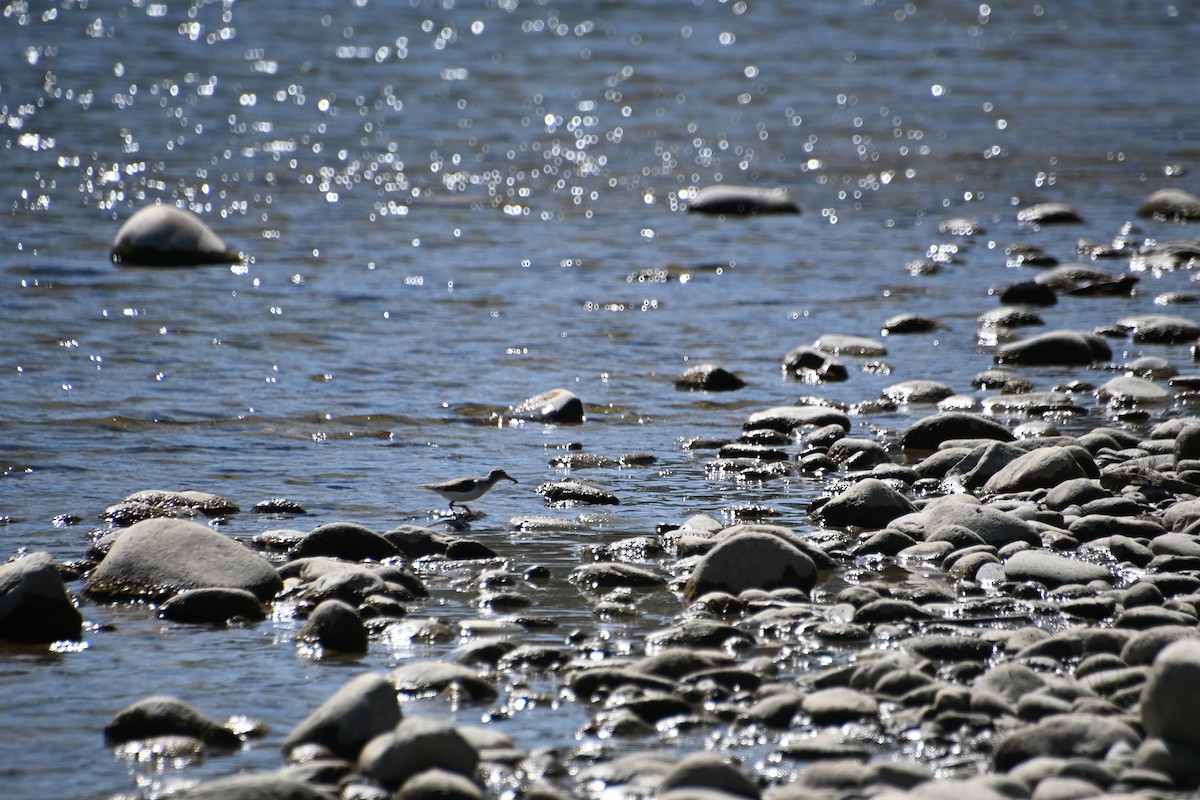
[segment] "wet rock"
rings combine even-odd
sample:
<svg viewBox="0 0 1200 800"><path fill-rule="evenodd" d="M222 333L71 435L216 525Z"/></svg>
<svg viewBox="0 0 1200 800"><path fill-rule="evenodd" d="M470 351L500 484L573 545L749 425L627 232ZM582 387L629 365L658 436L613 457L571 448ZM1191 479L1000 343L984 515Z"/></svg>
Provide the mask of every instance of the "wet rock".
<svg viewBox="0 0 1200 800"><path fill-rule="evenodd" d="M672 797L681 800L698 796L691 791L685 793L677 790L710 790L729 796L757 800L761 795L757 785L733 763L717 754L708 752L696 752L683 757L661 777L656 795L661 798Z"/></svg>
<svg viewBox="0 0 1200 800"><path fill-rule="evenodd" d="M285 754L304 744L319 744L342 758L355 759L362 748L368 741L394 728L400 721L402 715L395 688L384 675L377 673L364 673L345 684L295 727L287 736L282 746Z"/></svg>
<svg viewBox="0 0 1200 800"><path fill-rule="evenodd" d="M1193 751L1200 751L1200 731L1195 723L1200 713L1200 696L1194 691L1200 680L1200 639L1189 637L1175 642L1163 649L1154 660L1142 697L1141 708L1141 720L1148 735L1181 745Z"/></svg>
<svg viewBox="0 0 1200 800"><path fill-rule="evenodd" d="M867 693L838 686L816 691L804 697L801 703L801 709L812 718L813 723L817 725L837 725L875 718L879 712L879 703Z"/></svg>
<svg viewBox="0 0 1200 800"><path fill-rule="evenodd" d="M1141 738L1132 727L1116 718L1087 714L1068 713L1049 717L1034 724L1008 733L998 740L993 755L993 762L998 769L1007 770L1029 759L1041 756L1060 757L1080 757L1102 760L1113 745L1121 744L1136 747Z"/></svg>
<svg viewBox="0 0 1200 800"><path fill-rule="evenodd" d="M170 206L153 205L140 209L119 228L110 252L113 263L129 265L175 267L238 262L242 255L230 249L204 222L189 212Z"/></svg>
<svg viewBox="0 0 1200 800"><path fill-rule="evenodd" d="M1087 409L1079 405L1068 395L1052 390L1051 392L1032 392L1006 393L996 397L985 398L982 402L983 410L992 415L1057 416L1081 416L1087 413Z"/></svg>
<svg viewBox="0 0 1200 800"><path fill-rule="evenodd" d="M1071 223L1082 223L1082 219L1076 210L1067 204L1059 202L1046 202L1023 208L1017 214L1018 221L1025 224L1036 225L1041 225Z"/></svg>
<svg viewBox="0 0 1200 800"><path fill-rule="evenodd" d="M242 743L240 737L231 729L188 704L169 696L151 696L123 708L105 725L104 734L107 742L114 744L173 735L188 736L220 749L239 749Z"/></svg>
<svg viewBox="0 0 1200 800"><path fill-rule="evenodd" d="M185 518L202 516L212 518L222 517L239 512L239 506L232 501L210 493L190 490L182 491L144 490L128 496L118 503L108 507L101 516L119 527L129 526L136 522L157 517L168 517Z"/></svg>
<svg viewBox="0 0 1200 800"><path fill-rule="evenodd" d="M931 380L916 379L893 384L885 388L881 394L884 398L898 404L909 403L935 403L953 395L953 390L943 383Z"/></svg>
<svg viewBox="0 0 1200 800"><path fill-rule="evenodd" d="M800 214L800 208L783 189L722 184L702 187L687 201L687 210L692 213L700 213L712 215L737 216L764 214Z"/></svg>
<svg viewBox="0 0 1200 800"><path fill-rule="evenodd" d="M999 548L1019 541L1039 547L1041 539L1034 527L1024 520L990 507L956 500L951 497L928 505L921 513L926 531L932 532L946 525L960 526L978 534L986 544Z"/></svg>
<svg viewBox="0 0 1200 800"><path fill-rule="evenodd" d="M575 424L584 422L586 418L583 403L579 397L565 388L556 388L525 400L511 409L514 416L538 422Z"/></svg>
<svg viewBox="0 0 1200 800"><path fill-rule="evenodd" d="M1029 280L1011 284L999 290L993 290L994 294L998 295L999 300L1003 305L1034 306L1051 306L1057 304L1057 297L1051 288L1035 281Z"/></svg>
<svg viewBox="0 0 1200 800"><path fill-rule="evenodd" d="M461 665L434 661L414 661L395 668L390 674L390 680L399 692L410 694L439 693L453 690L473 700L488 701L495 698L497 693L495 688L471 669Z"/></svg>
<svg viewBox="0 0 1200 800"><path fill-rule="evenodd" d="M1015 437L1006 428L992 420L977 415L960 412L944 412L923 418L910 426L901 437L900 444L905 450L936 450L943 442L961 439L988 439L1002 441L1014 441Z"/></svg>
<svg viewBox="0 0 1200 800"><path fill-rule="evenodd" d="M933 661L984 661L992 657L995 648L991 642L972 636L967 636L944 634L929 634L910 638L904 641L901 646L921 657Z"/></svg>
<svg viewBox="0 0 1200 800"><path fill-rule="evenodd" d="M881 326L881 335L886 336L890 335L913 334L929 332L943 327L938 321L930 317L909 313L903 313L888 318Z"/></svg>
<svg viewBox="0 0 1200 800"><path fill-rule="evenodd" d="M293 551L295 557L328 556L349 561L380 560L401 556L401 550L385 537L366 526L350 522L335 522L322 525L314 529L298 542Z"/></svg>
<svg viewBox="0 0 1200 800"><path fill-rule="evenodd" d="M452 725L430 718L405 718L391 731L374 737L363 747L358 760L358 770L367 777L390 789L396 789L417 774L429 769L441 769L468 777L472 777L479 763L479 754Z"/></svg>
<svg viewBox="0 0 1200 800"><path fill-rule="evenodd" d="M244 774L202 782L183 791L180 796L188 800L334 800L335 795L326 792L308 783L291 776L279 773Z"/></svg>
<svg viewBox="0 0 1200 800"><path fill-rule="evenodd" d="M542 483L535 491L543 496L547 505L561 504L566 505L580 504L585 505L617 505L620 501L615 495L589 483L574 478L562 481Z"/></svg>
<svg viewBox="0 0 1200 800"><path fill-rule="evenodd" d="M813 383L846 381L849 376L848 371L844 364L833 356L814 347L802 346L789 351L784 357L782 365L785 372L803 381Z"/></svg>
<svg viewBox="0 0 1200 800"><path fill-rule="evenodd" d="M1200 220L1200 197L1181 189L1175 188L1165 188L1154 191L1137 209L1138 216L1145 217L1156 217L1173 221Z"/></svg>
<svg viewBox="0 0 1200 800"><path fill-rule="evenodd" d="M865 337L841 334L824 334L818 338L814 345L817 350L834 355L848 355L862 357L877 357L886 355L887 351L885 346L881 342Z"/></svg>
<svg viewBox="0 0 1200 800"><path fill-rule="evenodd" d="M916 508L905 496L882 481L874 478L867 478L857 482L818 509L817 514L825 524L834 527L853 527L876 529L884 527L893 520L903 515L915 512Z"/></svg>
<svg viewBox="0 0 1200 800"><path fill-rule="evenodd" d="M753 413L742 426L748 431L766 429L790 433L800 428L812 426L818 428L836 424L844 430L850 429L850 420L846 413L838 409L825 406L798 405L796 406L780 406Z"/></svg>
<svg viewBox="0 0 1200 800"><path fill-rule="evenodd" d="M592 589L603 589L619 587L640 588L658 588L666 583L663 578L649 570L618 562L604 562L595 564L589 564L576 568L571 575L572 581L583 588Z"/></svg>
<svg viewBox="0 0 1200 800"><path fill-rule="evenodd" d="M827 448L826 456L834 461L844 468L855 470L865 470L881 464L892 464L891 459L882 445L873 440L845 437L841 437Z"/></svg>
<svg viewBox="0 0 1200 800"><path fill-rule="evenodd" d="M394 800L483 800L484 794L479 786L465 775L442 769L435 768L422 771L407 780L393 796Z"/></svg>
<svg viewBox="0 0 1200 800"><path fill-rule="evenodd" d="M48 644L58 641L79 641L82 635L82 617L71 598L54 560L48 553L34 553L0 566L0 640L21 644Z"/></svg>
<svg viewBox="0 0 1200 800"><path fill-rule="evenodd" d="M260 621L267 617L266 609L255 595L246 590L222 588L184 590L167 601L159 608L159 617L174 622L198 624L225 624L232 620Z"/></svg>
<svg viewBox="0 0 1200 800"><path fill-rule="evenodd" d="M1043 550L1026 550L1014 554L1004 562L1004 573L1010 581L1035 581L1051 588L1069 584L1085 584L1094 580L1112 581L1112 575L1102 566L1072 559Z"/></svg>
<svg viewBox="0 0 1200 800"><path fill-rule="evenodd" d="M995 363L1036 366L1051 365L1076 365L1085 366L1111 359L1112 350L1102 338L1093 334L1077 331L1059 330L1044 333L997 348L994 355Z"/></svg>
<svg viewBox="0 0 1200 800"><path fill-rule="evenodd" d="M326 651L341 653L365 653L368 648L368 634L363 622L354 608L343 601L330 599L322 602L313 610L306 622L297 635L298 640L317 644Z"/></svg>
<svg viewBox="0 0 1200 800"><path fill-rule="evenodd" d="M245 589L263 601L273 598L282 587L282 581L270 563L244 545L205 526L183 520L157 518L139 522L119 534L108 553L88 578L85 588L90 595L105 600L162 598L186 589L211 588Z"/></svg>
<svg viewBox="0 0 1200 800"><path fill-rule="evenodd" d="M674 386L677 390L700 391L734 391L744 387L745 383L741 378L725 369L713 364L699 364L691 367L675 379Z"/></svg>
<svg viewBox="0 0 1200 800"><path fill-rule="evenodd" d="M946 482L950 484L958 484L971 490L980 489L994 476L1013 462L1026 455L1026 451L1008 442L989 441L972 449L945 473Z"/></svg>
<svg viewBox="0 0 1200 800"><path fill-rule="evenodd" d="M1066 481L1089 478L1088 472L1080 463L1080 459L1087 454L1080 448L1083 456L1065 447L1052 446L1039 448L1023 455L1007 464L989 479L983 487L986 493L1012 493L1032 491L1041 488L1051 489Z"/></svg>
<svg viewBox="0 0 1200 800"><path fill-rule="evenodd" d="M977 325L981 328L1010 328L1045 325L1043 319L1035 312L1029 310L1002 306L980 314L977 318Z"/></svg>
<svg viewBox="0 0 1200 800"><path fill-rule="evenodd" d="M945 234L956 236L968 236L981 235L987 232L980 226L977 220L966 217L955 217L944 220L939 223L939 232Z"/></svg>
<svg viewBox="0 0 1200 800"><path fill-rule="evenodd" d="M692 573L683 591L685 599L693 600L711 591L720 591L735 595L747 589L755 588L768 590L779 587L795 587L805 591L811 590L816 580L817 566L809 556L782 538L761 532L748 531L727 537L700 559Z"/></svg>
<svg viewBox="0 0 1200 800"><path fill-rule="evenodd" d="M1200 338L1200 325L1189 318L1156 314L1128 316L1115 323L1118 330L1132 335L1132 342L1142 344L1185 344Z"/></svg>
<svg viewBox="0 0 1200 800"><path fill-rule="evenodd" d="M397 548L405 558L415 559L431 555L443 554L453 539L451 535L444 531L423 526L404 524L385 532L383 536Z"/></svg>

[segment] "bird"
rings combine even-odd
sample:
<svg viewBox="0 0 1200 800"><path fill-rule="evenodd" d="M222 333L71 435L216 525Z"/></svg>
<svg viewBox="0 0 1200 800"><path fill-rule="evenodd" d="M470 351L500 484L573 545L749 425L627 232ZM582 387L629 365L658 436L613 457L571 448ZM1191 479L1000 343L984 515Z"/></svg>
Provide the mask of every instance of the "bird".
<svg viewBox="0 0 1200 800"><path fill-rule="evenodd" d="M493 469L487 476L467 477L458 478L440 482L421 484L417 487L430 490L440 495L448 501L451 513L455 512L455 503L460 504L477 499L486 493L500 480L508 480L517 485L518 481L501 469Z"/></svg>

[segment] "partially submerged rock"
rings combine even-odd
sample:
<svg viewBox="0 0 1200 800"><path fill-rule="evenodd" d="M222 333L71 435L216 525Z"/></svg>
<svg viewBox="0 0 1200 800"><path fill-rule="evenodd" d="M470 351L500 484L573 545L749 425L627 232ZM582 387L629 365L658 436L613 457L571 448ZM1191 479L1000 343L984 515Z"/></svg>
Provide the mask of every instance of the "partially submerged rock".
<svg viewBox="0 0 1200 800"><path fill-rule="evenodd" d="M34 553L0 566L0 640L21 644L45 644L67 640L80 640L82 633L83 618L71 598L52 557L46 553Z"/></svg>
<svg viewBox="0 0 1200 800"><path fill-rule="evenodd" d="M130 265L175 267L240 262L241 255L228 247L204 222L189 212L170 206L153 205L140 209L121 226L115 238L110 254L115 263Z"/></svg>
<svg viewBox="0 0 1200 800"><path fill-rule="evenodd" d="M581 423L585 421L584 407L580 398L565 388L556 388L527 399L511 409L514 416L540 422L555 423Z"/></svg>
<svg viewBox="0 0 1200 800"><path fill-rule="evenodd" d="M788 195L785 190L776 188L772 189L747 186L725 185L714 185L701 188L688 200L687 207L688 212L716 215L739 216L762 214L800 214L800 208Z"/></svg>

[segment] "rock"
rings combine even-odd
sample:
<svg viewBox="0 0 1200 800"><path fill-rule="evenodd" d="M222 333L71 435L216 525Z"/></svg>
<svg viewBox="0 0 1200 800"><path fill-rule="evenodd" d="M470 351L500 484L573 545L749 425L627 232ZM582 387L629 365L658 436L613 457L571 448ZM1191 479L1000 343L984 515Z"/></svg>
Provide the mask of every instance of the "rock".
<svg viewBox="0 0 1200 800"><path fill-rule="evenodd" d="M422 771L407 780L393 796L394 800L484 800L484 794L480 787L466 776L455 772L435 768Z"/></svg>
<svg viewBox="0 0 1200 800"><path fill-rule="evenodd" d="M688 199L687 208L689 212L715 215L736 216L763 214L800 214L800 207L789 198L786 191L778 188L770 189L758 187L730 185L713 185L700 188Z"/></svg>
<svg viewBox="0 0 1200 800"><path fill-rule="evenodd" d="M83 619L71 598L54 560L48 553L34 553L0 566L0 640L21 644L48 644L59 641L77 641L81 639Z"/></svg>
<svg viewBox="0 0 1200 800"><path fill-rule="evenodd" d="M1119 744L1136 747L1141 739L1134 729L1118 718L1089 714L1067 713L1046 718L1032 725L1007 733L998 740L993 755L993 762L997 769L1007 770L1029 759L1041 756L1062 757L1079 757L1102 760L1112 747Z"/></svg>
<svg viewBox="0 0 1200 800"><path fill-rule="evenodd" d="M617 587L640 588L658 588L665 584L664 579L652 571L631 565L618 562L603 562L592 564L588 564L575 568L571 575L571 580L582 587L589 589L609 589Z"/></svg>
<svg viewBox="0 0 1200 800"><path fill-rule="evenodd" d="M1022 392L1016 393L1005 393L998 396L985 398L982 402L983 410L990 415L1063 416L1086 415L1087 409L1075 403L1068 394L1058 392Z"/></svg>
<svg viewBox="0 0 1200 800"><path fill-rule="evenodd" d="M1118 330L1131 334L1133 343L1148 344L1185 344L1200 338L1200 325L1189 318L1157 314L1147 314L1125 317L1119 320L1115 325Z"/></svg>
<svg viewBox="0 0 1200 800"><path fill-rule="evenodd" d="M175 207L154 205L141 208L119 228L110 252L112 261L119 264L173 267L238 262L242 255L230 249L206 224L193 214Z"/></svg>
<svg viewBox="0 0 1200 800"><path fill-rule="evenodd" d="M879 703L868 694L847 687L832 687L818 690L804 697L801 703L801 710L810 715L815 725L837 725L875 718L879 712Z"/></svg>
<svg viewBox="0 0 1200 800"><path fill-rule="evenodd" d="M1027 522L1016 517L993 508L966 502L956 501L951 499L932 503L921 512L926 532L933 532L946 525L960 526L974 532L982 538L986 544L999 548L1019 541L1040 547L1041 540L1035 528Z"/></svg>
<svg viewBox="0 0 1200 800"><path fill-rule="evenodd" d="M1040 225L1070 223L1079 223L1083 221L1077 211L1067 204L1059 202L1048 202L1036 204L1022 209L1017 214L1018 221L1025 224Z"/></svg>
<svg viewBox="0 0 1200 800"><path fill-rule="evenodd" d="M956 236L968 236L981 235L987 232L975 219L964 217L955 217L944 220L939 223L939 232L945 234Z"/></svg>
<svg viewBox="0 0 1200 800"><path fill-rule="evenodd" d="M784 357L782 365L784 371L803 381L813 383L846 381L849 376L845 365L835 357L814 347L802 346L789 351Z"/></svg>
<svg viewBox="0 0 1200 800"><path fill-rule="evenodd" d="M1055 365L1075 365L1086 366L1111 359L1112 351L1106 342L1098 335L1077 331L1059 330L1044 333L997 348L993 359L999 364L1014 364L1034 366Z"/></svg>
<svg viewBox="0 0 1200 800"><path fill-rule="evenodd" d="M1200 460L1200 423L1193 422L1183 426L1175 438L1173 449L1173 454L1176 466L1181 462L1187 460Z"/></svg>
<svg viewBox="0 0 1200 800"><path fill-rule="evenodd" d="M107 601L126 599L162 599L185 589L216 588L246 589L262 601L270 600L282 587L282 580L269 562L242 544L203 525L183 520L156 518L139 522L119 534L108 553L88 578L84 589L92 596Z"/></svg>
<svg viewBox="0 0 1200 800"><path fill-rule="evenodd" d="M390 680L399 692L409 694L439 693L452 690L473 700L486 701L493 699L497 693L495 688L470 668L457 664L445 663L437 661L416 661L407 663L394 669L390 675Z"/></svg>
<svg viewBox="0 0 1200 800"><path fill-rule="evenodd" d="M1032 279L1011 284L993 293L998 295L1000 302L1005 305L1032 306L1051 306L1057 304L1057 297L1051 288Z"/></svg>
<svg viewBox="0 0 1200 800"><path fill-rule="evenodd" d="M901 437L900 444L905 450L936 450L945 441L964 439L988 439L1008 442L1016 439L1006 428L992 420L977 415L960 412L945 412L923 418L910 426Z"/></svg>
<svg viewBox="0 0 1200 800"><path fill-rule="evenodd" d="M741 378L725 369L713 364L699 364L691 367L675 379L674 386L677 390L698 391L734 391L744 387L745 383Z"/></svg>
<svg viewBox="0 0 1200 800"><path fill-rule="evenodd" d="M180 795L185 800L335 800L335 796L293 777L277 773L260 774L242 774L201 783L184 790Z"/></svg>
<svg viewBox="0 0 1200 800"><path fill-rule="evenodd" d="M1026 492L1041 488L1051 489L1066 481L1089 478L1088 473L1080 464L1076 456L1067 447L1051 446L1036 449L1021 456L1010 462L988 479L983 488L984 492L995 494ZM1085 456L1087 451L1081 451Z"/></svg>
<svg viewBox="0 0 1200 800"><path fill-rule="evenodd" d="M1026 451L1008 442L989 441L974 448L946 472L945 478L948 483L958 483L971 490L979 489L990 479L1014 461L1026 455Z"/></svg>
<svg viewBox="0 0 1200 800"><path fill-rule="evenodd" d="M896 518L916 511L915 505L903 495L882 481L874 478L866 478L855 483L845 491L830 500L818 509L817 514L825 524L834 527L856 527L868 529L882 528Z"/></svg>
<svg viewBox="0 0 1200 800"><path fill-rule="evenodd" d="M1037 282L1047 286L1060 293L1075 294L1129 294L1138 279L1134 276L1102 270L1087 264L1074 264L1060 266L1039 273L1035 278Z"/></svg>
<svg viewBox="0 0 1200 800"><path fill-rule="evenodd" d="M953 390L948 386L940 382L931 380L916 379L893 384L885 388L882 392L882 397L894 403L935 403L954 394Z"/></svg>
<svg viewBox="0 0 1200 800"><path fill-rule="evenodd" d="M322 602L313 610L305 624L297 634L299 640L320 645L324 650L339 653L365 653L368 648L368 636L365 626L354 608L341 600L330 599Z"/></svg>
<svg viewBox="0 0 1200 800"><path fill-rule="evenodd" d="M400 549L385 537L366 526L350 522L335 522L319 526L302 538L293 550L293 557L327 556L349 561L380 560L402 556Z"/></svg>
<svg viewBox="0 0 1200 800"><path fill-rule="evenodd" d="M1145 217L1156 217L1173 221L1200 220L1200 198L1189 192L1176 188L1165 188L1154 191L1139 207L1137 211L1138 216Z"/></svg>
<svg viewBox="0 0 1200 800"><path fill-rule="evenodd" d="M1101 566L1064 557L1047 551L1030 549L1016 553L1004 562L1004 572L1009 581L1035 581L1052 588L1067 584L1086 584L1094 580L1112 581L1112 577L1108 570Z"/></svg>
<svg viewBox="0 0 1200 800"><path fill-rule="evenodd" d="M887 351L885 346L881 342L865 337L840 334L824 334L813 344L817 350L834 355L847 355L863 357L877 357L886 355Z"/></svg>
<svg viewBox="0 0 1200 800"><path fill-rule="evenodd" d="M801 427L822 427L836 425L848 431L850 427L850 420L845 412L831 407L806 405L802 406L784 406L776 407L753 413L742 426L746 431L767 429L790 433Z"/></svg>
<svg viewBox="0 0 1200 800"><path fill-rule="evenodd" d="M752 588L768 590L783 587L793 587L808 592L816 582L817 566L809 556L780 537L761 532L749 531L727 537L700 559L682 592L686 600L693 600L711 591L720 591L735 595Z"/></svg>
<svg viewBox="0 0 1200 800"><path fill-rule="evenodd" d="M239 512L239 506L232 501L210 493L191 490L181 491L143 490L128 496L118 503L108 507L101 516L117 526L124 527L145 519L160 517L171 517L184 518L200 516L216 518Z"/></svg>
<svg viewBox="0 0 1200 800"><path fill-rule="evenodd" d="M473 776L479 762L479 754L454 727L442 721L429 718L405 718L391 731L375 737L364 746L358 758L358 772L390 789L396 789L417 774L429 769L441 769L469 777Z"/></svg>
<svg viewBox="0 0 1200 800"><path fill-rule="evenodd" d="M844 468L858 470L865 470L881 464L892 464L892 460L881 444L874 440L845 437L841 437L829 446L825 455Z"/></svg>
<svg viewBox="0 0 1200 800"><path fill-rule="evenodd" d="M514 416L538 422L575 424L584 422L586 418L583 403L579 397L565 388L556 388L525 400L512 409Z"/></svg>
<svg viewBox="0 0 1200 800"><path fill-rule="evenodd" d="M710 752L696 752L683 757L664 774L659 783L657 797L668 791L682 788L715 790L732 796L757 800L761 795L757 785L736 766L725 758Z"/></svg>
<svg viewBox="0 0 1200 800"><path fill-rule="evenodd" d="M1170 644L1158 654L1154 661L1142 695L1141 708L1141 721L1148 735L1181 745L1192 750L1200 750L1200 730L1195 723L1200 713L1200 697L1195 690L1200 680L1200 639L1188 637Z"/></svg>
<svg viewBox="0 0 1200 800"><path fill-rule="evenodd" d="M242 740L234 731L188 704L168 696L151 696L122 709L104 727L105 738L110 744L175 735L192 737L208 745L222 749L237 749L241 747Z"/></svg>
<svg viewBox="0 0 1200 800"><path fill-rule="evenodd" d="M1043 501L1048 508L1056 511L1060 511L1072 505L1082 506L1094 500L1111 497L1110 492L1100 485L1099 480L1091 478L1079 478L1062 482L1047 493Z"/></svg>
<svg viewBox="0 0 1200 800"><path fill-rule="evenodd" d="M391 730L400 722L402 715L395 688L383 674L371 672L362 674L345 684L295 727L285 739L282 748L286 754L302 744L319 744L341 758L354 760L368 741Z"/></svg>
<svg viewBox="0 0 1200 800"><path fill-rule="evenodd" d="M561 504L566 505L580 504L587 505L617 505L620 501L616 496L593 485L577 479L570 479L562 481L543 483L534 491L543 496L547 505Z"/></svg>
<svg viewBox="0 0 1200 800"><path fill-rule="evenodd" d="M1029 310L1003 306L998 308L988 310L977 317L977 324L981 329L1008 328L1045 325L1044 320L1036 313Z"/></svg>
<svg viewBox="0 0 1200 800"><path fill-rule="evenodd" d="M930 317L909 313L902 313L888 318L881 326L881 336L922 333L933 331L943 327L938 321Z"/></svg>
<svg viewBox="0 0 1200 800"><path fill-rule="evenodd" d="M166 601L159 609L159 617L174 622L198 624L225 624L232 620L262 621L267 615L266 609L254 594L244 589L215 588L185 590Z"/></svg>

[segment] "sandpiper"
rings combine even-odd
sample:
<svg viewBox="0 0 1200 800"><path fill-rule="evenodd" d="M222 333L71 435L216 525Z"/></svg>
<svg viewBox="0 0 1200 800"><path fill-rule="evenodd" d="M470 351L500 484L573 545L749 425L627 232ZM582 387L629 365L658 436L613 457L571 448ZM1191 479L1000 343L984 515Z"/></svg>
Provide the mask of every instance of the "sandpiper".
<svg viewBox="0 0 1200 800"><path fill-rule="evenodd" d="M509 480L515 484L519 482L510 476L502 469L494 469L487 476L475 477L464 477L441 482L422 484L417 487L428 489L437 493L449 501L450 510L453 514L455 504L474 500L485 494L500 480Z"/></svg>

